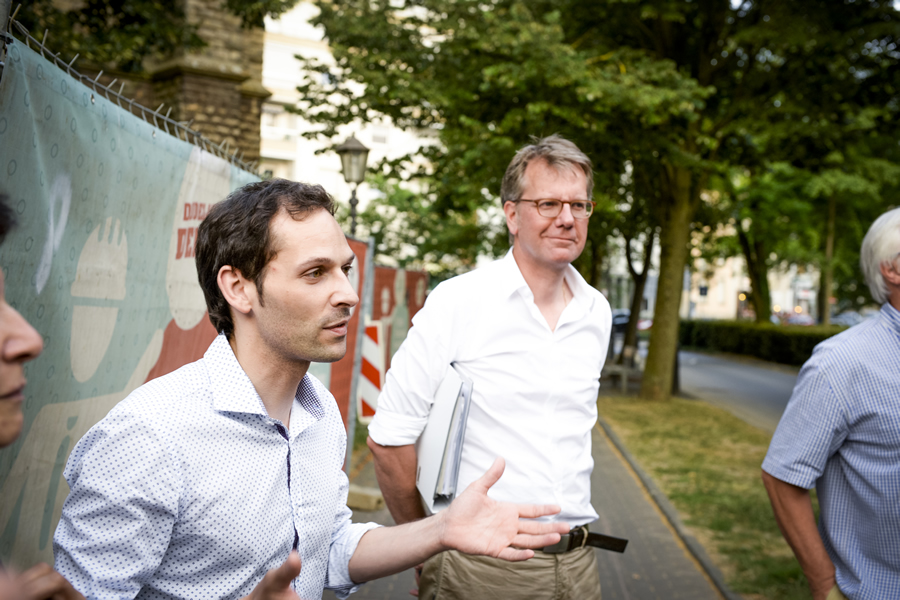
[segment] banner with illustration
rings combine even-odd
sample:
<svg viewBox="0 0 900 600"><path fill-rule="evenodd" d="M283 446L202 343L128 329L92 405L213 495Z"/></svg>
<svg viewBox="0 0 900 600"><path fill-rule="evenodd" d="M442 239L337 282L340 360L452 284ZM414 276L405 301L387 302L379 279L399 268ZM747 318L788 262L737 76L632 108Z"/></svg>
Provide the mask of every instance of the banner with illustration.
<svg viewBox="0 0 900 600"><path fill-rule="evenodd" d="M13 445L0 451L0 562L28 566L40 560L52 563L52 538L68 488L62 474L68 454L79 439L118 402L144 382L200 358L216 334L207 317L193 257L197 227L211 206L236 188L258 178L220 158L169 135L92 91L21 43L12 42L0 83L0 189L11 197L18 224L0 248L0 263L6 276L6 299L43 335L45 348L40 357L25 366L27 382L23 433ZM315 365L311 371L339 394L346 420L350 400L357 341L354 329L348 357L333 365ZM361 292L370 245L352 239L350 243L360 260L356 284ZM353 323L359 323L360 306L356 309Z"/></svg>

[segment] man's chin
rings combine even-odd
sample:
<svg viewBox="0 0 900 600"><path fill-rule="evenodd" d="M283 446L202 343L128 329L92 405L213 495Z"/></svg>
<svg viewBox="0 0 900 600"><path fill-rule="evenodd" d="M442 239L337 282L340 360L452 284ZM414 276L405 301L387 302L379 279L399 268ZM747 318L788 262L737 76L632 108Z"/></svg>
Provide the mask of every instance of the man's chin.
<svg viewBox="0 0 900 600"><path fill-rule="evenodd" d="M325 363L331 363L339 361L345 356L347 351L346 340L345 340L339 345L334 345L330 347L326 346L322 348L318 356L311 359L312 362Z"/></svg>

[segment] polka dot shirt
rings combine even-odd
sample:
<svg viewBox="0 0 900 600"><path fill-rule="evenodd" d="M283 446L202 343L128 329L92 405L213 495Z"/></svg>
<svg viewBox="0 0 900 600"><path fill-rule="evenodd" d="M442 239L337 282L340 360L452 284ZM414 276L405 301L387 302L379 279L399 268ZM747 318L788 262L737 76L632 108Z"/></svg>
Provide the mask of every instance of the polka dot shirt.
<svg viewBox="0 0 900 600"><path fill-rule="evenodd" d="M253 385L237 361L225 336L218 336L202 359L139 387L82 438L71 453L64 475L71 489L53 540L57 570L88 598L239 598L250 593L268 571L280 566L294 547L299 550L303 569L292 585L302 600L321 598L323 588L333 588L342 599L355 590L347 565L362 535L376 524L352 524L346 502L348 482L342 468L347 439L334 397L309 373L299 385L291 412L289 432L279 421L269 417Z"/></svg>

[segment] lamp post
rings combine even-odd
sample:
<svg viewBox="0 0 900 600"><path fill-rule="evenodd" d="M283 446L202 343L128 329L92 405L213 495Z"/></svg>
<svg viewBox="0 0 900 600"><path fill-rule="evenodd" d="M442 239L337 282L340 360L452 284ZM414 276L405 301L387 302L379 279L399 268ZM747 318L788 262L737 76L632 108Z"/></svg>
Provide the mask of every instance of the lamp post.
<svg viewBox="0 0 900 600"><path fill-rule="evenodd" d="M355 236L356 230L356 209L358 202L356 195L356 187L364 180L369 149L352 135L346 141L335 149L342 161L342 171L345 181L352 186L350 203L351 211L351 223L350 232L351 236Z"/></svg>

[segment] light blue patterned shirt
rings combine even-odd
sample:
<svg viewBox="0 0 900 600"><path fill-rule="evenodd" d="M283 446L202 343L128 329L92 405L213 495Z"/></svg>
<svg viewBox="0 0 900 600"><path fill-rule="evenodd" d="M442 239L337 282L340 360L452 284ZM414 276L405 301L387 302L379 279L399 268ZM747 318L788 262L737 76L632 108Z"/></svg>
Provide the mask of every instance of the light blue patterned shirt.
<svg viewBox="0 0 900 600"><path fill-rule="evenodd" d="M320 598L324 587L336 589L342 598L355 588L348 571L349 560L363 534L376 525L352 525L346 502L348 483L342 468L347 437L333 396L314 377L307 375L298 387L291 413L289 433L278 420L269 417L253 385L237 361L227 340L219 335L200 360L139 387L81 439L72 452L64 474L71 488L53 541L57 570L88 598L238 598L250 593L268 570L279 567L296 546L302 559L302 571L294 583L295 592L303 599Z"/></svg>
<svg viewBox="0 0 900 600"><path fill-rule="evenodd" d="M819 529L827 550L835 565L838 588L850 599L876 599L895 600L900 598L900 312L886 303L878 316L820 343L801 371L792 396L773 438L762 468L777 479L808 489L816 485L820 506Z"/></svg>

